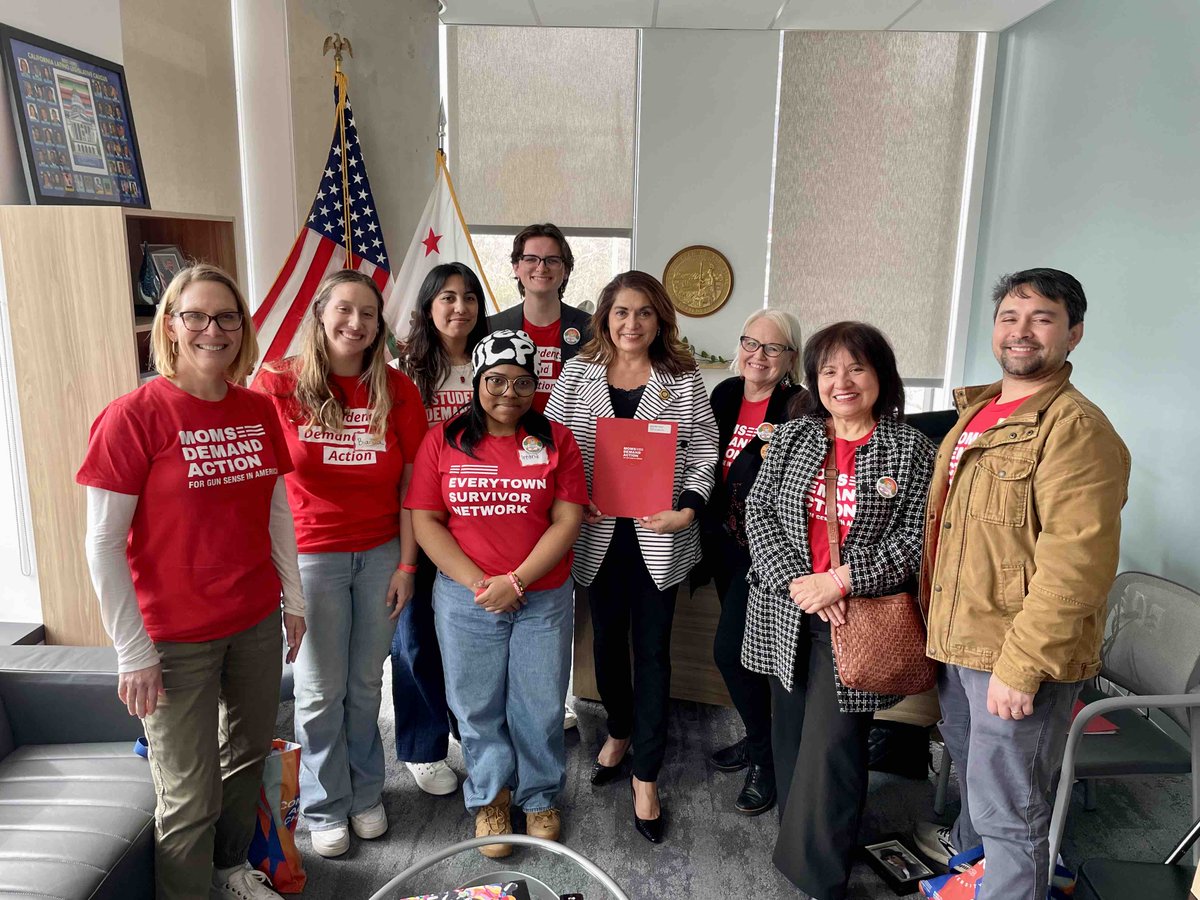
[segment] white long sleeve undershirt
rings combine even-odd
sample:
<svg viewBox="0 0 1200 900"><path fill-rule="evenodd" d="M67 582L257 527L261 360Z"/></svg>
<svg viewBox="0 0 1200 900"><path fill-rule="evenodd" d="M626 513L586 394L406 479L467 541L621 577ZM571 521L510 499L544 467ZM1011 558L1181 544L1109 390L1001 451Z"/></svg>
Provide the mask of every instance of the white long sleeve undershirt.
<svg viewBox="0 0 1200 900"><path fill-rule="evenodd" d="M146 630L139 608L126 553L129 533L139 497L88 486L87 491L87 525L85 551L94 588L99 599L102 622L117 651L119 672L130 672L157 664L160 658ZM279 477L273 490L270 513L271 557L283 587L283 607L285 612L300 616L305 614L305 603L299 575L294 525L283 478Z"/></svg>

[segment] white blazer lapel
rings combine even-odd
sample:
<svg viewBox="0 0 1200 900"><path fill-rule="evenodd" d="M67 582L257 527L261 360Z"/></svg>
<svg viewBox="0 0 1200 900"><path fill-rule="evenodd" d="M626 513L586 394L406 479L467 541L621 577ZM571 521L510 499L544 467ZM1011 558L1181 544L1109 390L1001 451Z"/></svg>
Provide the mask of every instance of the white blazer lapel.
<svg viewBox="0 0 1200 900"><path fill-rule="evenodd" d="M677 395L678 388L673 377L666 373L660 373L658 369L652 368L650 377L647 383L634 418L650 420L656 419L663 410L673 402L678 403L680 399Z"/></svg>

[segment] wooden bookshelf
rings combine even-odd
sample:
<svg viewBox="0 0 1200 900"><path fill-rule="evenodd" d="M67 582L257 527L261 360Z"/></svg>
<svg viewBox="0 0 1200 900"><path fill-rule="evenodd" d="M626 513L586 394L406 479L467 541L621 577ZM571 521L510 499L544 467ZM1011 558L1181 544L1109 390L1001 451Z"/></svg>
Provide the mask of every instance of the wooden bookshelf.
<svg viewBox="0 0 1200 900"><path fill-rule="evenodd" d="M107 645L83 552L86 510L85 492L73 478L83 458L92 420L112 399L137 388L148 361L144 352L149 336L149 317L135 314L134 300L143 242L177 244L188 258L212 262L237 276L233 219L106 207L66 206L0 207L0 247L12 345L42 611L48 644Z"/></svg>

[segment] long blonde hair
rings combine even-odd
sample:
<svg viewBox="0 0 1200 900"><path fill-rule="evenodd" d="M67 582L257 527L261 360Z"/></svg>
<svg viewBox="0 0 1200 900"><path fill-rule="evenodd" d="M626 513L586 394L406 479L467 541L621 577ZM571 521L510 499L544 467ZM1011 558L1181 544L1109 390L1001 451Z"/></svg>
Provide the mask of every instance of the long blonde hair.
<svg viewBox="0 0 1200 900"><path fill-rule="evenodd" d="M383 319L383 297L378 287L370 277L358 271L343 269L326 277L319 286L305 320L298 355L284 364L295 376L294 400L310 425L317 426L326 431L340 432L344 429L345 403L333 393L330 384L330 365L321 317L336 288L344 284L357 284L368 288L375 296L378 306L378 331L372 344L364 351L363 370L358 380L367 387L371 416L369 430L372 435L379 436L385 432L393 401L389 387L386 354L387 329ZM280 371L280 367L271 366L273 371Z"/></svg>
<svg viewBox="0 0 1200 900"><path fill-rule="evenodd" d="M255 330L248 305L232 276L218 267L204 263L195 263L178 272L168 285L157 307L151 329L151 356L154 367L163 377L175 378L178 358L178 346L167 332L167 321L178 312L181 295L187 287L196 282L214 282L222 285L230 291L242 316L241 343L238 354L225 373L228 381L241 386L257 360L258 348Z"/></svg>

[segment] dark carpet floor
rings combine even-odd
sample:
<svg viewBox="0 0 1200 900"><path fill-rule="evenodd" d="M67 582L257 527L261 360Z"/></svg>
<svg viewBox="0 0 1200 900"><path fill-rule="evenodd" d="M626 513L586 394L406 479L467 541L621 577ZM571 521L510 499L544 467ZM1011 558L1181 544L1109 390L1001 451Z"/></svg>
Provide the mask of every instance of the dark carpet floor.
<svg viewBox="0 0 1200 900"><path fill-rule="evenodd" d="M603 737L603 708L595 703L576 701L579 729L568 733L568 782L559 804L563 812L563 843L591 859L635 900L693 900L788 898L805 899L770 863L777 828L774 811L751 819L735 813L732 806L744 776L717 772L704 764L708 753L737 739L740 723L732 710L681 701L672 703L668 757L660 779L661 798L668 817L667 842L653 847L633 830L630 791L620 782L594 789L587 780L590 766ZM384 799L392 827L377 841L352 840L350 852L335 860L314 855L302 821L296 832L308 875L304 900L358 900L369 897L395 875L426 855L474 835L472 819L463 808L461 792L443 798L424 794L394 757L390 688L386 671L381 727L389 760ZM1085 812L1079 786L1071 812L1064 856L1071 867L1092 855L1160 862L1189 825L1189 783L1184 777L1102 782L1096 811ZM397 898L441 890L499 870L522 872L540 879L557 892L580 891L587 900L599 900L609 894L565 859L519 847L509 859L491 862L472 850L437 864L393 896ZM893 832L907 832L915 821L932 818L933 780L917 781L873 773L862 842ZM864 862L853 870L849 896L855 900L896 896ZM292 737L292 703L280 707L278 736ZM451 743L451 765L464 776L460 749ZM952 778L948 817L957 812L957 787Z"/></svg>

